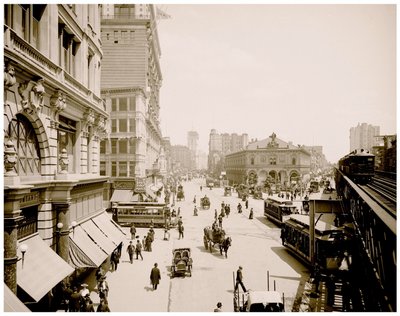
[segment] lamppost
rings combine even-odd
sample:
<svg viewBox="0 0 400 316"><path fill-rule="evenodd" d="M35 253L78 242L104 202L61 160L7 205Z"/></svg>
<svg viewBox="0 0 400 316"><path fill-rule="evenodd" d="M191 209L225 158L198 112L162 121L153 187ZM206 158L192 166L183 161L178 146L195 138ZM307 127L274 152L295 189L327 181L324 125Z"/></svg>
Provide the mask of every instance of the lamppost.
<svg viewBox="0 0 400 316"><path fill-rule="evenodd" d="M20 247L19 246L22 256L22 257L17 259L19 260L17 261L22 260L22 270L24 266L24 259L25 253L26 253L28 249L28 245L24 244L21 244Z"/></svg>
<svg viewBox="0 0 400 316"><path fill-rule="evenodd" d="M55 233L56 235L56 251L63 259L65 255L66 256L65 252L68 252L68 249L65 249L68 245L65 244L65 242L61 243L61 238L69 235L72 230L73 236L74 239L74 232L76 225L77 227L77 223L76 221L72 221L70 226L67 230L63 230L61 229L65 226L62 222L58 222L56 226L57 228Z"/></svg>

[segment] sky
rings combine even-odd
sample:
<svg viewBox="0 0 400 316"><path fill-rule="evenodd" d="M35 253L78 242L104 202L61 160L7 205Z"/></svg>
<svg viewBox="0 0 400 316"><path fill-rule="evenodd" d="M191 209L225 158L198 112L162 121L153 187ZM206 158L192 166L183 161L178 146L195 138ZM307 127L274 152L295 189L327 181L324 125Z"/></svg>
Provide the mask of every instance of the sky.
<svg viewBox="0 0 400 316"><path fill-rule="evenodd" d="M199 149L207 153L210 130L215 128L218 133L247 133L250 139L265 139L274 132L278 138L296 145L321 146L328 161L335 162L350 151L349 138L349 129L363 122L380 127L381 134L396 134L396 5L353 4L335 4L292 5L286 4L159 4L158 7L172 17L158 20L157 28L161 50L160 62L163 80L160 92L160 117L163 136L170 137L172 145L187 145L187 132L193 130L199 132Z"/></svg>

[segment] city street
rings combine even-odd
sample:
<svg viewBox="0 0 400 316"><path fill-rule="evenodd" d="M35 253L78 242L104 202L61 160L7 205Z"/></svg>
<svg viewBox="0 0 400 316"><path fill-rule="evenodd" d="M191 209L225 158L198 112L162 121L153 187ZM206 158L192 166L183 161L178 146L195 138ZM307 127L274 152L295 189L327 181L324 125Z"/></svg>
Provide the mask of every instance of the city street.
<svg viewBox="0 0 400 316"><path fill-rule="evenodd" d="M233 273L237 270L239 265L243 266L244 283L247 289L263 290L267 288L267 270L270 275L270 290L275 280L277 290L284 293L285 301L285 311L290 312L297 294L301 294L304 283L309 276L307 268L297 261L281 244L279 228L265 219L263 215L263 200L249 199L249 210L244 209L242 214L237 214L236 205L240 202L236 192L227 197L223 197L223 188L215 188L211 190L205 187L205 179L196 179L190 182L184 182L185 201L177 202L174 208L180 207L185 229L183 240L178 240L178 229L172 229L169 241L163 241L164 233L162 229L156 229L155 239L152 252L143 252L144 260L136 260L130 265L126 249L130 235L127 228L123 228L127 233L127 239L123 247L121 262L116 272L108 272L107 279L110 287L109 298L109 305L112 312L212 312L218 301L223 303L222 311L233 312ZM222 201L232 206L229 218L224 218L223 227L232 240L232 245L228 251L228 258L221 256L216 246L212 254L205 248L203 242L203 230L205 226L211 226L214 218L214 209L220 210ZM170 268L172 260L172 250L176 247L190 247L193 260L193 269L192 276L170 278ZM158 289L154 292L150 283L150 271L156 261L161 271L161 281ZM205 194L210 198L211 206L209 210L201 210L200 200ZM198 216L193 216L193 199L196 194ZM139 228L137 233L142 239L148 228ZM249 211L252 206L254 213L254 220L248 220ZM92 293L93 300L98 301L97 294ZM200 185L204 186L200 193Z"/></svg>

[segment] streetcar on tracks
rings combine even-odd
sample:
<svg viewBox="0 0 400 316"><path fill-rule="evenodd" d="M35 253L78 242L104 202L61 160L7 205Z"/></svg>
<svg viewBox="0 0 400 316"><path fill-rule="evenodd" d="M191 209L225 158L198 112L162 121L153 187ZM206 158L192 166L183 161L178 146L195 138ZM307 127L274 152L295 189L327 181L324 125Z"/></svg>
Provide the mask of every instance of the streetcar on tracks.
<svg viewBox="0 0 400 316"><path fill-rule="evenodd" d="M157 227L165 227L168 220L171 224L173 223L169 209L164 203L148 202L142 202L135 204L126 204L120 203L113 211L113 220L122 226L129 226L133 224L137 227L148 227L152 226Z"/></svg>
<svg viewBox="0 0 400 316"><path fill-rule="evenodd" d="M365 184L371 181L375 174L375 156L367 151L361 149L358 151L356 150L341 158L338 164L340 172L341 171L348 177L353 181L360 184Z"/></svg>
<svg viewBox="0 0 400 316"><path fill-rule="evenodd" d="M345 259L350 255L351 245L351 234L346 232L344 228L339 228L319 219L315 225L315 245L314 252L315 264L321 272L330 273L338 272L340 267L342 271L347 271ZM308 265L312 264L312 260L310 252L310 219L309 215L292 214L290 218L284 221L281 228L281 232L282 244L290 250L299 258Z"/></svg>
<svg viewBox="0 0 400 316"><path fill-rule="evenodd" d="M264 202L264 216L270 220L275 222L276 224L281 225L283 220L283 216L287 216L296 213L297 208L292 201L287 199L276 197L268 197Z"/></svg>

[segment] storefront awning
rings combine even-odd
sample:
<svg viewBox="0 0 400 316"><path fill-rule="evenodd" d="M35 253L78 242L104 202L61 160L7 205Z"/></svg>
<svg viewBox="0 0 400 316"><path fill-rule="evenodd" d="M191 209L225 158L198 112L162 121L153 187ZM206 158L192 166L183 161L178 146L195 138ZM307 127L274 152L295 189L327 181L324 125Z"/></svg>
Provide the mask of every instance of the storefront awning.
<svg viewBox="0 0 400 316"><path fill-rule="evenodd" d="M108 257L108 253L107 253L100 248L82 228L79 224L74 229L69 235L70 241L70 247L69 252L71 261L75 267L91 267L94 265L96 267L100 266L104 260ZM86 255L86 257L82 256L82 253ZM86 260L88 256L90 260Z"/></svg>
<svg viewBox="0 0 400 316"><path fill-rule="evenodd" d="M132 201L133 193L135 193L131 190L114 190L114 191L110 200L110 202L130 202Z"/></svg>
<svg viewBox="0 0 400 316"><path fill-rule="evenodd" d="M108 254L112 253L116 247L116 245L96 226L92 220L88 220L80 225L83 229L90 237L102 250Z"/></svg>
<svg viewBox="0 0 400 316"><path fill-rule="evenodd" d="M22 268L22 260L18 261L17 266L17 284L36 301L38 301L51 289L63 279L73 272L75 270L69 265L50 248L41 238L38 234L36 234L25 239L19 239L17 254L19 258L23 258L19 248L19 245L25 244L29 247L24 256L24 263Z"/></svg>
<svg viewBox="0 0 400 316"><path fill-rule="evenodd" d="M4 312L31 312L19 299L8 287L5 283L4 285Z"/></svg>
<svg viewBox="0 0 400 316"><path fill-rule="evenodd" d="M104 212L99 215L95 217L92 219L93 221L108 238L112 240L115 245L117 246L123 241L126 239L126 236L121 229L109 216L106 212Z"/></svg>

